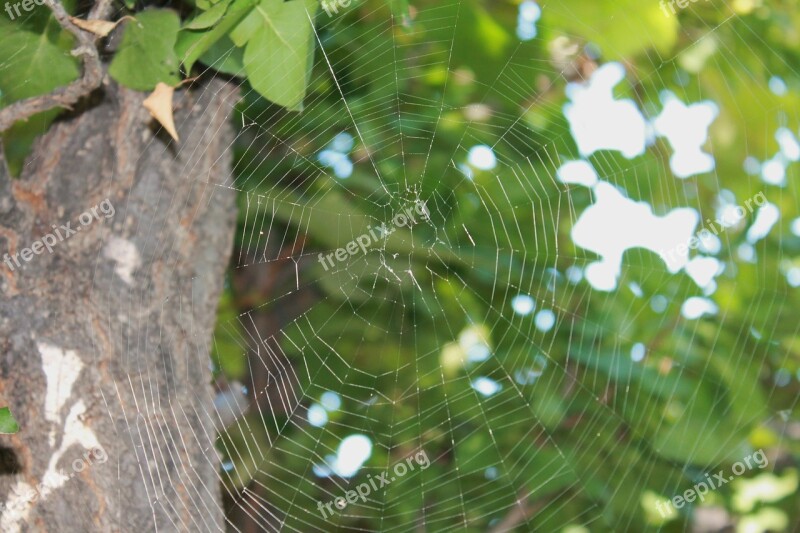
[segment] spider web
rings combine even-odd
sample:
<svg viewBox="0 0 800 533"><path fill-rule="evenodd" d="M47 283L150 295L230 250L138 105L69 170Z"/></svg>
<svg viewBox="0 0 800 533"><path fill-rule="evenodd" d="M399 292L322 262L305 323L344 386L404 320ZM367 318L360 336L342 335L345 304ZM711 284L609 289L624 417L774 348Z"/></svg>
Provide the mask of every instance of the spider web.
<svg viewBox="0 0 800 533"><path fill-rule="evenodd" d="M413 22L384 7L355 6L315 18L316 64L302 113L287 113L244 90L234 171L215 185L241 195L241 215L231 279L255 296L250 308L219 324L214 344L235 344L252 382L220 394L213 415L225 428L209 460L220 452L229 529L239 530L232 515L246 516L263 531L378 530L382 531L616 529L636 529L644 492L668 498L690 487L700 464L716 464L745 454L740 433L763 416L714 406L698 425L676 425L672 411L692 411L692 391L683 391L682 377L698 389L737 386L768 357L761 341L784 335L755 311L770 295L757 296L738 320L749 327L726 331L724 315L692 321L681 314L686 293L714 300L684 274L668 273L661 259L637 246L626 250L613 290L597 290L583 274L598 257L573 243L569 233L596 198L590 188L564 182L558 172L567 161L590 160L599 178L633 201L653 202L656 213L692 206L706 220L715 204L698 193L697 181L720 196L734 178L713 170L679 181L669 169L670 146L648 139L647 156L628 159L611 149L580 155L561 104L566 82L586 87L596 70L611 61L590 45L575 48L559 64L536 41L513 43L489 81L465 67L458 50L479 11L470 3L454 0L412 8ZM675 58L653 55L647 71L637 77L634 98L650 124L661 109L659 88L675 87L675 76L688 78L678 99L687 104L708 100ZM762 79L719 38L714 66L731 74L727 90ZM735 232L722 232L717 256L728 268L713 281L737 285L731 270L747 268ZM319 508L385 472L393 481L324 518ZM760 37L733 14L707 33L748 40ZM428 214L378 239L369 232L420 204ZM589 25L597 22L556 3L543 1L539 32L547 32L548 12ZM721 340L742 350L729 355L724 373L702 354L714 352ZM690 432L689 455L679 459L667 451L678 435ZM336 251L370 234L369 247L337 259ZM746 403L756 379L734 391L729 404ZM765 287L770 274L756 265L748 270L756 287ZM796 204L773 187L770 201ZM402 462L415 467L400 477L393 468ZM614 91L630 91L631 71ZM356 436L360 449L344 449L343 441ZM772 364L790 369L788 352ZM424 452L431 464L406 462ZM750 176L753 193L767 187ZM726 14L732 9L720 1L714 9ZM769 383L769 398L780 386ZM776 298L776 309L789 304Z"/></svg>

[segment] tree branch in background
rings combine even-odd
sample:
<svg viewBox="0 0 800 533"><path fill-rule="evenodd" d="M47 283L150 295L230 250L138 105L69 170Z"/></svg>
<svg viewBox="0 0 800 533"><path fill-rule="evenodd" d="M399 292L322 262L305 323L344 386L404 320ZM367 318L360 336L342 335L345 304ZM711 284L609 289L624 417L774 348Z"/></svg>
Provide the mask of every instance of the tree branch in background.
<svg viewBox="0 0 800 533"><path fill-rule="evenodd" d="M103 76L99 55L94 41L99 37L94 33L82 29L75 25L59 0L48 0L47 3L60 26L77 37L77 45L72 51L72 55L83 57L83 76L66 86L57 88L49 94L36 96L18 101L0 110L0 132L6 131L19 121L26 120L36 114L44 112L57 107L69 108L79 100L100 86ZM89 20L102 20L108 15L111 5L110 0L100 0L94 6L89 16Z"/></svg>
<svg viewBox="0 0 800 533"><path fill-rule="evenodd" d="M496 525L490 531L490 533L509 533L535 515L551 502L559 497L564 493L555 494L534 502L529 501L531 494L521 490L519 494L515 505L511 507L507 515Z"/></svg>

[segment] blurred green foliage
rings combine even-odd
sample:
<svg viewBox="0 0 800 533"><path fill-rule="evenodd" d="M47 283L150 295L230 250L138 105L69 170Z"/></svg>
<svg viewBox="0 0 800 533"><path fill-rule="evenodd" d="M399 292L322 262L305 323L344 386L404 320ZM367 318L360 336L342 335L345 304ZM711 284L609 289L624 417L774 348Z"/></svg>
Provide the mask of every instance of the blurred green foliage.
<svg viewBox="0 0 800 533"><path fill-rule="evenodd" d="M655 502L680 494L706 473L717 473L762 446L781 461L777 474L792 477L799 446L783 432L797 425L797 380L777 388L775 372L798 372L796 294L781 273L800 243L787 229L799 210L794 188L769 187L743 172L745 156L767 159L778 148L772 138L779 125L797 131L797 13L794 2L734 3L738 12L714 2L692 4L677 17L665 17L657 2L592 2L580 0L543 4L538 38L522 43L514 33L516 2L412 1L407 22L383 2L361 2L333 17L317 15L318 49L303 114L285 113L246 90L239 110L243 113L235 186L242 191L239 247L252 248L260 228L306 240L296 258L308 257L298 280L320 292L316 304L275 335L301 382L296 392L306 407L327 390L341 394L344 405L323 428L291 422L260 443L265 457L257 473L290 528L407 530L424 521L426 530L488 530L512 512L519 497L535 512L518 523L519 530L640 531L648 528L681 531L697 518L695 505L664 519L655 509ZM782 210L781 226L757 246L757 263L747 263L736 255L745 233L739 228L722 236L725 271L712 298L720 307L719 316L687 321L679 311L684 300L703 293L685 274L671 275L657 255L635 250L626 254L619 290L606 294L566 280L565 271L593 259L572 244L569 229L592 198L586 189L566 187L553 179L560 160L579 157L562 112L566 82L583 80L597 64L623 60L629 77L616 88L652 118L661 107L659 93L668 88L687 102L712 99L722 107L707 146L717 160L717 171L680 181L668 169L669 146L660 142L632 162L608 151L589 158L601 176L661 213L688 205L708 216L722 188L746 199L763 190ZM330 523L321 520L315 507L399 461L418 446L428 450L433 466L387 487L371 505L350 506ZM330 253L401 211L418 197L427 202L432 220L395 234L371 252L328 272L316 263L317 253ZM376 446L363 471L349 482L318 479L310 470L352 433L368 434ZM764 524L774 511L794 525L798 522L796 482L790 494L743 511L732 504L744 485L730 485L715 492L706 503L725 507L731 516ZM343 180L319 164L316 156L342 131L355 138L353 175ZM558 319L552 332L538 331L531 317L514 316L510 303L516 294L531 294L539 307L553 309ZM468 180L457 167L476 144L492 145L501 164ZM458 337L476 328L483 332L493 354L485 362L464 364ZM486 399L469 386L480 375L501 383L502 391ZM767 89L771 76L780 76L790 88L784 97ZM282 299L276 294L264 299L262 311L281 314ZM629 352L637 341L646 345L646 359L634 363ZM519 384L514 374L532 370L542 375L531 384ZM232 458L237 473L257 470ZM665 298L665 309L654 310L654 296ZM264 424L252 415L245 428ZM626 288L635 281L643 295ZM235 487L249 481L237 474Z"/></svg>
<svg viewBox="0 0 800 533"><path fill-rule="evenodd" d="M694 2L674 16L665 16L657 1L564 0L543 3L537 38L523 42L514 34L518 2L469 0L357 1L331 17L306 0L206 0L136 14L139 26L126 28L112 73L122 82L145 90L159 81L177 82L177 59L186 77L213 69L242 82L233 186L241 192L241 212L232 272L263 269L270 280L283 262L292 275L286 287L227 287L212 353L217 378L240 382L264 366L285 405L250 411L220 438L227 488L264 487L271 510L288 530L489 530L522 506L518 530L601 531L683 530L699 518L696 504L664 519L654 506L762 447L769 452L771 472L755 471L711 494L705 503L721 506L737 521L788 530L797 526L798 380L776 386L782 375L798 376L800 361L796 292L783 273L799 262L800 239L788 230L798 211L796 165L789 166L788 188L765 185L742 169L746 156L767 159L778 149L773 133L781 125L798 131L800 17L795 0L749 0ZM628 78L615 89L653 118L661 107L659 93L669 89L687 103L711 99L721 107L706 148L716 157L716 171L680 181L668 169L669 147L661 140L634 161L605 151L589 157L600 176L661 213L689 205L708 217L723 188L743 199L762 191L781 209L781 221L756 248L756 262L741 260L742 227L725 232L719 257L727 267L712 298L721 308L716 316L687 321L680 313L682 302L703 292L684 274L671 275L656 255L636 249L626 254L618 290L607 294L567 279L568 269L594 259L570 241L570 227L592 200L590 192L558 183L554 174L563 160L580 157L562 111L567 82L585 80L599 64L622 61ZM0 87L4 104L49 90L78 76L70 39L39 14L19 24L0 19ZM420 449L432 459L430 468L408 474L332 520L323 521L316 507ZM365 254L327 271L315 261L381 224L421 198L431 211L430 220L397 232ZM372 456L351 482L317 477L313 470L351 433L367 434L374 444ZM247 353L249 312L276 315L287 324L263 334L276 342L269 357ZM354 137L352 176L339 179L317 157L342 131ZM553 330L539 331L532 318L513 314L510 300L524 293L557 316ZM498 168L466 178L462 169L469 147L490 144L499 158ZM323 428L308 424L302 410L330 390L343 398ZM4 136L7 151L20 154L52 117L45 117ZM469 364L459 338L478 336L492 351L489 359ZM288 303L301 285L315 294L310 311L292 314ZM485 398L470 385L479 377L492 377L503 389ZM629 355L635 343L645 344L646 358L636 363ZM774 75L788 85L784 96L768 89ZM748 483L766 483L762 495ZM37 75L45 60L50 76Z"/></svg>

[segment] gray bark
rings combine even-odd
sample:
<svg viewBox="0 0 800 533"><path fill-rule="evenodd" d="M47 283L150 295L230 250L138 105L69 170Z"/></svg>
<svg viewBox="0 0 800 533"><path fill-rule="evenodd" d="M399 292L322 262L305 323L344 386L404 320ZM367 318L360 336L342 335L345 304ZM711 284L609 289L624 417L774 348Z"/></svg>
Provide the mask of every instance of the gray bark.
<svg viewBox="0 0 800 533"><path fill-rule="evenodd" d="M221 505L208 355L217 305L232 244L236 217L235 190L217 185L227 183L230 170L231 114L236 95L234 86L213 80L200 88L176 92L175 119L181 141L177 145L155 127L141 104L145 95L107 83L92 107L54 125L38 142L21 178L11 181L0 159L0 253L18 253L66 222L80 231L36 255L21 268L0 263L0 393L20 422L21 433L0 439L0 531L218 531L225 528ZM109 199L116 214L81 226L79 215Z"/></svg>

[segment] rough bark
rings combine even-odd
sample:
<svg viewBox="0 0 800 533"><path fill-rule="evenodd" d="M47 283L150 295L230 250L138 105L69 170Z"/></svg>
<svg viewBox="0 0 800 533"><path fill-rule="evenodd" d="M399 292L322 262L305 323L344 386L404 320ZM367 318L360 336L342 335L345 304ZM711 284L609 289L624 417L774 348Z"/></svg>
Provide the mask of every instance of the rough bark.
<svg viewBox="0 0 800 533"><path fill-rule="evenodd" d="M21 179L10 180L0 159L0 253L16 254L66 222L81 231L34 256L23 268L0 263L0 395L11 407L21 426L21 433L4 439L0 454L0 531L217 531L225 528L220 501L208 352L217 303L232 244L236 214L234 190L218 185L227 183L230 169L231 113L236 97L233 86L214 80L195 89L176 93L175 118L182 141L177 145L155 127L141 104L145 96L107 83L92 107L54 125L38 142ZM79 215L107 199L114 206L115 215L81 226Z"/></svg>

